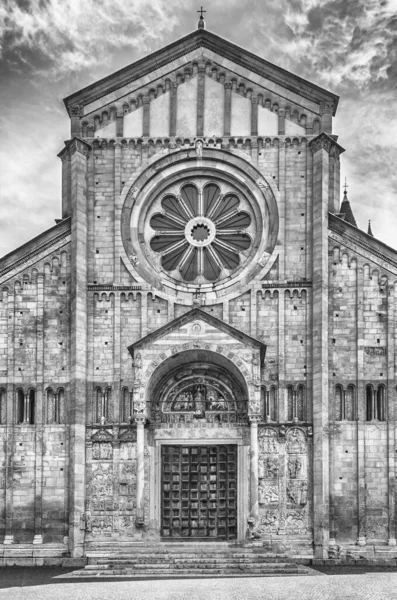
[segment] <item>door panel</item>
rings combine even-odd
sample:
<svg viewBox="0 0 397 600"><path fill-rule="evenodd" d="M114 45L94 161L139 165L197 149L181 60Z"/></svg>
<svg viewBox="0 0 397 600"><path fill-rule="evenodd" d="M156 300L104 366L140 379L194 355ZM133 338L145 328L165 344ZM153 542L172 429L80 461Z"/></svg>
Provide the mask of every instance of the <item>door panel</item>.
<svg viewBox="0 0 397 600"><path fill-rule="evenodd" d="M237 538L237 445L183 446L173 446L163 445L162 451L161 502L162 536L173 538L207 538L228 540Z"/></svg>

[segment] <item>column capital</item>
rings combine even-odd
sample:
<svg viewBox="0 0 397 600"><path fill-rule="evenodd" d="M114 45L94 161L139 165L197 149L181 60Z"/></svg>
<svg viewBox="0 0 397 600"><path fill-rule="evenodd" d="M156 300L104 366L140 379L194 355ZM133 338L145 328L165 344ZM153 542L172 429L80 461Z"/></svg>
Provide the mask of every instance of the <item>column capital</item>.
<svg viewBox="0 0 397 600"><path fill-rule="evenodd" d="M72 117L80 117L84 116L84 104L80 103L82 104L75 104L69 107L68 108L69 115Z"/></svg>
<svg viewBox="0 0 397 600"><path fill-rule="evenodd" d="M82 139L78 137L74 137L65 143L65 146L57 156L58 156L63 162L71 158L70 157L74 154L78 152L82 154L87 157L89 156L91 149L92 151L92 146Z"/></svg>
<svg viewBox="0 0 397 600"><path fill-rule="evenodd" d="M254 104L258 104L259 102L259 100L257 96L252 96L251 99L251 103Z"/></svg>
<svg viewBox="0 0 397 600"><path fill-rule="evenodd" d="M134 419L137 426L144 426L146 421L146 415L142 414L136 414L135 416L134 414Z"/></svg>
<svg viewBox="0 0 397 600"><path fill-rule="evenodd" d="M248 417L251 426L252 425L257 425L261 420L261 416L258 414L249 414Z"/></svg>
<svg viewBox="0 0 397 600"><path fill-rule="evenodd" d="M317 136L317 137L310 141L309 146L313 154L322 149L325 149L329 154L333 148L337 153L339 155L345 151L343 147L339 145L334 137L328 134L323 132Z"/></svg>

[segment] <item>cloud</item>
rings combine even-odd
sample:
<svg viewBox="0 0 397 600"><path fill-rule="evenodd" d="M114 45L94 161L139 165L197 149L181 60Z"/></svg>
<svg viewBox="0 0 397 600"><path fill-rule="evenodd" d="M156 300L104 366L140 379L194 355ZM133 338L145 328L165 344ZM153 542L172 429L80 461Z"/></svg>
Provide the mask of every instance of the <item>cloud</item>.
<svg viewBox="0 0 397 600"><path fill-rule="evenodd" d="M29 0L1 0L0 5L0 72L3 84L0 88L2 152L1 217L0 256L53 224L53 219L60 216L60 165L56 155L69 135L69 122L62 104L62 98L190 32L196 25L198 4L192 0ZM347 151L341 158L342 176L348 177L350 199L358 221L364 229L368 218L373 218L374 233L391 245L396 245L397 216L394 209L397 200L395 95L397 84L397 0L234 0L213 0L205 16L209 29L256 54L340 95L340 100L334 130Z"/></svg>
<svg viewBox="0 0 397 600"><path fill-rule="evenodd" d="M22 2L6 0L0 11L0 37L3 54L17 53L21 60L33 50L45 62L44 66L36 65L36 73L45 71L55 78L61 78L66 72L79 71L109 60L113 49L122 47L137 48L144 53L154 40L160 39L178 23L177 12L183 0L173 0L172 4L164 0L154 0L149 3L142 0L73 0L29 0Z"/></svg>

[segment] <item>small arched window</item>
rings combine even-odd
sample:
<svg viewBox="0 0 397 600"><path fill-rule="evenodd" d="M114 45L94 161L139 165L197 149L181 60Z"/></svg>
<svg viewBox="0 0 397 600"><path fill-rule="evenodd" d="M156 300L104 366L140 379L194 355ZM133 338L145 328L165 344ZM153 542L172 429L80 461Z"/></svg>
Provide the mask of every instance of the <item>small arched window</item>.
<svg viewBox="0 0 397 600"><path fill-rule="evenodd" d="M109 419L109 415L111 406L111 394L112 392L110 387L108 387L107 389L106 387L105 398L104 407L103 411L103 415L106 421L110 420Z"/></svg>
<svg viewBox="0 0 397 600"><path fill-rule="evenodd" d="M27 419L28 423L33 424L35 423L35 406L36 394L34 389L30 389L28 393L28 398L27 415Z"/></svg>
<svg viewBox="0 0 397 600"><path fill-rule="evenodd" d="M374 395L373 390L373 386L369 384L366 387L366 419L367 421L371 421L374 417L374 412L373 399Z"/></svg>
<svg viewBox="0 0 397 600"><path fill-rule="evenodd" d="M270 417L272 421L277 421L278 419L278 399L277 388L273 385L270 390Z"/></svg>
<svg viewBox="0 0 397 600"><path fill-rule="evenodd" d="M123 421L124 423L128 423L133 414L132 395L133 394L129 392L128 388L124 388L122 396L123 400L123 407L122 405L123 411Z"/></svg>
<svg viewBox="0 0 397 600"><path fill-rule="evenodd" d="M0 390L0 424L5 424L6 420L6 391L3 387Z"/></svg>
<svg viewBox="0 0 397 600"><path fill-rule="evenodd" d="M55 421L57 424L61 424L65 422L65 393L63 388L59 388L57 392L56 398L55 413Z"/></svg>
<svg viewBox="0 0 397 600"><path fill-rule="evenodd" d="M24 393L22 389L18 389L16 395L16 420L17 424L23 424L25 420L25 398Z"/></svg>
<svg viewBox="0 0 397 600"><path fill-rule="evenodd" d="M96 389L96 396L95 417L95 422L99 423L101 421L102 413L102 390L99 386Z"/></svg>
<svg viewBox="0 0 397 600"><path fill-rule="evenodd" d="M385 387L384 385L380 385L377 390L376 401L376 418L381 421L385 421L386 420L385 401Z"/></svg>
<svg viewBox="0 0 397 600"><path fill-rule="evenodd" d="M297 391L296 412L296 416L299 421L304 421L305 419L306 408L305 404L305 389L303 385L299 385Z"/></svg>
<svg viewBox="0 0 397 600"><path fill-rule="evenodd" d="M287 418L288 422L293 420L294 412L294 391L292 386L288 386L287 389Z"/></svg>
<svg viewBox="0 0 397 600"><path fill-rule="evenodd" d="M336 420L343 420L344 418L344 405L343 390L342 386L338 384L335 388L335 410Z"/></svg>

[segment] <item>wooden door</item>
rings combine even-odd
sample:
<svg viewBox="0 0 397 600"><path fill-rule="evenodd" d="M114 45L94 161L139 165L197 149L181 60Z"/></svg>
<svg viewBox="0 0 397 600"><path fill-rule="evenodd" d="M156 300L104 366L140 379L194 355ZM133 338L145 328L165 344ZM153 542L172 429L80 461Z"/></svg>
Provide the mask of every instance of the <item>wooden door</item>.
<svg viewBox="0 0 397 600"><path fill-rule="evenodd" d="M226 540L237 538L237 445L183 446L174 446L162 445L161 505L161 530L162 536L170 538L206 538Z"/></svg>

